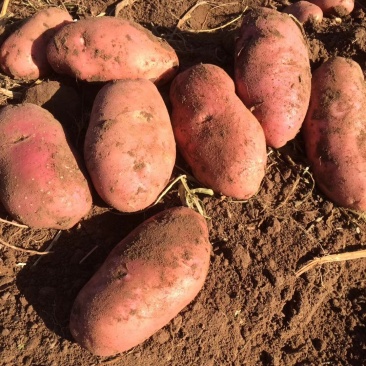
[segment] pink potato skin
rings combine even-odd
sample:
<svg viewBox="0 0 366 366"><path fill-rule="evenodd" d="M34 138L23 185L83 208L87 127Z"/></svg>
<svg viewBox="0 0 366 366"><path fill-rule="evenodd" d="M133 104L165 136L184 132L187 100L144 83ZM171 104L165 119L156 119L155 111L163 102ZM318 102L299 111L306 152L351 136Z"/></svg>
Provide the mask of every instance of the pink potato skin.
<svg viewBox="0 0 366 366"><path fill-rule="evenodd" d="M284 146L287 142L295 137L299 130L305 117L310 97L311 79L310 64L307 45L299 28L288 14L279 13L275 10L264 8L260 8L252 11L244 17L239 36L236 42L235 65L235 82L238 94L244 103L253 113L261 124L265 134L267 145L276 148Z"/></svg>
<svg viewBox="0 0 366 366"><path fill-rule="evenodd" d="M49 8L40 11L32 17L16 31L8 37L2 45L0 51L0 66L4 73L17 79L33 80L48 75L52 70L47 60L46 50L49 41L57 31L62 28L65 24L72 22L72 18L67 11L56 8Z"/></svg>
<svg viewBox="0 0 366 366"><path fill-rule="evenodd" d="M96 98L93 107L89 126L86 135L84 153L85 161L95 189L104 201L118 210L126 212L133 212L144 209L154 202L169 180L175 163L176 151L174 137L168 112L163 100L154 84L148 80L142 79L131 80L127 79L107 84L101 89Z"/></svg>
<svg viewBox="0 0 366 366"><path fill-rule="evenodd" d="M85 19L69 25L56 34L53 40L48 47L48 60L56 72L73 76L85 81L106 81L129 78L143 78L148 79L158 84L162 84L173 78L178 68L178 58L173 48L165 41L155 36L146 29L135 23L123 19L105 16L101 17Z"/></svg>
<svg viewBox="0 0 366 366"><path fill-rule="evenodd" d="M312 95L308 113L303 126L303 131L307 155L311 165L316 183L329 198L340 206L362 211L366 211L366 87L362 71L359 65L354 61L340 57L336 57L324 63L314 72L312 86Z"/></svg>
<svg viewBox="0 0 366 366"><path fill-rule="evenodd" d="M72 308L70 320L70 330L76 342L97 356L109 356L126 351L142 342L164 326L194 299L203 286L209 267L211 249L206 221L202 216L184 206L166 210L145 221L116 246L99 269L79 293Z"/></svg>
<svg viewBox="0 0 366 366"><path fill-rule="evenodd" d="M320 23L323 18L323 13L322 9L318 6L308 1L298 1L286 7L283 11L283 13L291 14L297 18L301 23L305 23L312 20L313 22Z"/></svg>
<svg viewBox="0 0 366 366"><path fill-rule="evenodd" d="M344 16L349 14L353 11L354 7L354 0L309 0L309 2L313 3L321 8L324 14L333 14L341 16Z"/></svg>
<svg viewBox="0 0 366 366"><path fill-rule="evenodd" d="M0 149L0 198L6 210L16 219L33 228L69 229L90 211L92 202L89 186L68 144L61 124L47 111L33 104L23 104L21 105L4 107L0 112L0 136L2 143Z"/></svg>
<svg viewBox="0 0 366 366"><path fill-rule="evenodd" d="M173 81L170 92L170 97L172 104L172 124L177 144L183 156L192 169L194 176L203 184L222 194L239 199L245 199L254 195L258 190L264 176L267 158L264 133L258 121L235 94L235 87L232 79L220 68L214 65L206 64L201 64L192 67L178 75Z"/></svg>

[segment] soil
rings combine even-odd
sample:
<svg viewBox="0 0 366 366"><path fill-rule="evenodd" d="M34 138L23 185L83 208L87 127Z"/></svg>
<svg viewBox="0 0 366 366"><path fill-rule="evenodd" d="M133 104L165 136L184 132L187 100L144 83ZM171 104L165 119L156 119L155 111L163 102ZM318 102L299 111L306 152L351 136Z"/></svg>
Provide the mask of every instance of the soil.
<svg viewBox="0 0 366 366"><path fill-rule="evenodd" d="M145 219L166 208L180 205L177 189L173 188L158 205L137 214L125 215L107 207L95 193L92 213L74 228L57 234L56 230L36 230L0 223L0 237L11 245L45 252L52 242L52 254L38 256L0 245L0 365L90 366L95 365L148 366L207 365L366 365L366 259L326 263L296 277L296 271L314 257L366 249L366 216L336 206L323 196L314 183L304 151L301 133L280 150L268 149L268 168L260 190L251 200L243 202L219 196L201 198L207 213L212 246L211 267L204 287L195 300L182 311L166 326L145 342L127 352L108 358L96 357L73 342L68 326L71 307L79 291L101 264L115 245ZM219 27L240 15L246 6L259 6L261 1L235 2L219 1L220 7L205 4L197 7L188 20L184 15L197 1L137 0L119 10L119 16L135 20L169 42L178 51L182 70L199 62L209 62L223 67L229 74L233 75L233 43L240 20L215 32L196 32L201 29ZM305 27L313 69L332 55L348 56L359 63L366 74L366 8L363 1L356 1L355 9L350 16L325 18L320 25L309 24ZM72 93L46 91L52 100L39 96L34 98L59 110L63 105L77 108L71 120L64 122L70 139L80 152L93 100L101 85L80 83L54 75L51 79L72 87L80 98L76 104ZM46 1L55 5L66 6L75 18L95 16L103 12L112 16L118 2L93 0L65 1ZM41 1L14 1L10 5L10 16L2 38L17 28L22 20L47 4ZM1 87L16 91L13 100L3 95L0 99L1 104L17 103L33 84L17 83L1 75ZM265 0L262 5L282 10L289 3L285 0L277 1ZM175 176L188 169L179 156ZM0 218L10 219L4 209L0 207ZM168 86L160 89L167 102Z"/></svg>

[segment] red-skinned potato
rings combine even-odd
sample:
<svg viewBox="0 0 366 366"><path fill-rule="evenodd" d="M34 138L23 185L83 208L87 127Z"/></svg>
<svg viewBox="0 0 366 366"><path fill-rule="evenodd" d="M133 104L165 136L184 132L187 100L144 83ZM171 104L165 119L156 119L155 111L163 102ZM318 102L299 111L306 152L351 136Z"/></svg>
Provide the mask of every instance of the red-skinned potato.
<svg viewBox="0 0 366 366"><path fill-rule="evenodd" d="M88 183L79 168L77 161L68 144L61 124L47 111L42 108L32 104L23 104L21 105L4 107L0 112L0 137L2 142L0 149L0 198L5 208L14 218L31 227L39 228L69 229L91 210L92 201Z"/></svg>
<svg viewBox="0 0 366 366"><path fill-rule="evenodd" d="M172 124L177 144L183 156L192 169L194 176L203 184L222 194L240 199L245 199L254 195L258 190L264 176L267 157L264 133L258 121L244 105L236 95L233 80L218 66L207 64L201 64L192 67L177 76L173 81L170 92L170 97L172 104Z"/></svg>
<svg viewBox="0 0 366 366"><path fill-rule="evenodd" d="M261 124L265 134L267 145L276 148L282 147L298 133L305 117L310 98L311 80L310 64L308 50L303 34L297 25L288 14L284 14L272 9L258 8L245 15L236 44L235 63L235 82L238 95L252 112Z"/></svg>
<svg viewBox="0 0 366 366"><path fill-rule="evenodd" d="M56 34L54 38L50 43L48 49L48 59L51 65L56 72L69 75L85 81L105 81L128 78L143 78L148 79L158 84L162 84L174 77L178 67L178 58L172 47L165 41L155 36L148 30L133 22L118 18L105 16L101 17L85 19L69 25Z"/></svg>
<svg viewBox="0 0 366 366"><path fill-rule="evenodd" d="M0 51L0 66L4 73L17 79L34 80L38 78L43 77L50 73L52 70L47 60L46 50L49 41L57 31L65 25L73 21L68 12L54 7L41 10L32 17L16 31L8 37L2 45Z"/></svg>
<svg viewBox="0 0 366 366"><path fill-rule="evenodd" d="M336 15L343 16L350 14L354 8L354 0L308 0L312 3L320 7L322 10L324 14L332 14Z"/></svg>
<svg viewBox="0 0 366 366"><path fill-rule="evenodd" d="M85 140L84 153L86 165L96 190L103 200L118 210L126 212L133 212L144 209L154 202L169 180L175 163L176 151L174 137L168 112L163 100L156 87L152 82L144 79L131 80L127 79L107 84L100 91L95 99Z"/></svg>
<svg viewBox="0 0 366 366"><path fill-rule="evenodd" d="M181 207L163 211L144 222L117 245L100 268L78 294L71 312L70 329L73 336L80 345L96 355L109 356L125 351L139 344L163 327L194 299L204 284L209 266L211 248L206 221L202 216L187 208Z"/></svg>
<svg viewBox="0 0 366 366"><path fill-rule="evenodd" d="M366 87L363 74L359 65L352 60L339 57L335 57L322 64L313 74L311 101L306 119L303 126L304 139L308 158L311 164L315 180L323 192L333 201L342 206L357 210L366 211Z"/></svg>
<svg viewBox="0 0 366 366"><path fill-rule="evenodd" d="M298 1L286 7L283 11L284 13L291 14L297 18L299 22L304 23L311 21L318 23L322 21L323 17L323 13L322 9L318 6L308 1Z"/></svg>

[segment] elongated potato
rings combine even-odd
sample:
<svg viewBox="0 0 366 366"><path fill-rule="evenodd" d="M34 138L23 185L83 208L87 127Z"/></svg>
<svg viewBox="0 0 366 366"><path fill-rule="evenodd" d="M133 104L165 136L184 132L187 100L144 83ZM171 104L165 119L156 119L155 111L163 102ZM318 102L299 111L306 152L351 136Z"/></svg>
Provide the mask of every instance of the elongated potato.
<svg viewBox="0 0 366 366"><path fill-rule="evenodd" d="M193 300L203 286L209 267L211 247L208 238L208 229L204 218L188 208L180 207L164 211L147 220L132 232L115 247L101 267L78 294L72 309L70 321L70 329L73 336L78 343L94 354L101 356L108 356L125 351L141 343L165 325Z"/></svg>
<svg viewBox="0 0 366 366"><path fill-rule="evenodd" d="M173 109L172 114L172 124L177 144L183 156L191 167L194 175L200 182L216 191L225 195L241 199L249 198L257 192L264 176L266 163L266 150L264 134L260 125L256 119L236 95L233 81L221 68L208 64L202 64L193 67L178 75L173 81L170 92L170 97Z"/></svg>
<svg viewBox="0 0 366 366"><path fill-rule="evenodd" d="M128 78L144 78L161 84L171 79L176 73L178 66L178 58L175 52L166 41L154 36L151 32L137 24L123 19L106 16L81 20L67 26L57 33L48 48L48 60L56 72L73 76L85 81L105 81Z"/></svg>
<svg viewBox="0 0 366 366"><path fill-rule="evenodd" d="M60 29L66 24L72 22L72 18L67 11L65 11L54 7L41 10L32 17L14 33L8 37L2 45L0 51L0 65L2 70L8 75L18 79L33 80L45 76L51 72L52 70L47 60L46 49L49 41L59 29Z"/></svg>
<svg viewBox="0 0 366 366"><path fill-rule="evenodd" d="M101 89L96 98L94 103L89 126L86 134L84 154L87 168L90 174L95 188L103 200L120 211L131 212L137 211L145 208L154 202L169 180L174 166L176 153L174 137L168 112L163 100L154 84L144 79L131 80L127 79L108 84Z"/></svg>
<svg viewBox="0 0 366 366"><path fill-rule="evenodd" d="M303 126L304 138L308 157L310 161L316 183L329 198L341 206L347 207L362 211L366 211L366 87L362 71L359 65L352 60L339 57L335 57L322 64L314 73L313 77L311 101L306 119Z"/></svg>
<svg viewBox="0 0 366 366"><path fill-rule="evenodd" d="M279 148L296 136L304 120L309 102L311 85L311 77L308 50L305 40L299 28L288 14L279 13L275 10L264 8L259 8L250 12L244 17L239 36L236 42L235 65L235 82L238 94L246 106L250 108L262 126L266 137L267 144L272 147Z"/></svg>
<svg viewBox="0 0 366 366"><path fill-rule="evenodd" d="M1 140L0 153L0 198L6 210L16 219L34 228L44 228L67 229L75 225L91 208L92 201L88 183L81 171L75 158L68 144L61 124L47 111L42 108L32 104L23 104L15 106L7 106L0 111L0 136Z"/></svg>

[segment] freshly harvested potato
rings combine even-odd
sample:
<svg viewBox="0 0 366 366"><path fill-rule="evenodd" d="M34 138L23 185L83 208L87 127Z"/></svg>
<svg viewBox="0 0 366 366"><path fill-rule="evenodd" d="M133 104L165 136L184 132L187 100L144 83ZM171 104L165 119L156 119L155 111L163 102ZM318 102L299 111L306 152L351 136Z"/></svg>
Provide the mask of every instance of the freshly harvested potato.
<svg viewBox="0 0 366 366"><path fill-rule="evenodd" d="M299 1L286 7L283 11L285 13L291 14L297 18L301 23L305 23L311 21L318 23L322 21L323 17L323 13L322 9L318 6L308 1Z"/></svg>
<svg viewBox="0 0 366 366"><path fill-rule="evenodd" d="M157 37L136 23L123 19L107 16L85 19L68 25L55 35L48 48L48 60L56 72L73 76L85 81L105 81L128 78L144 78L161 84L171 79L176 73L178 66L178 58L175 52L166 41Z"/></svg>
<svg viewBox="0 0 366 366"><path fill-rule="evenodd" d="M309 2L313 3L321 8L324 14L332 14L336 15L343 16L350 14L354 8L354 0L309 0Z"/></svg>
<svg viewBox="0 0 366 366"><path fill-rule="evenodd" d="M24 104L4 107L0 112L0 137L2 142L0 148L0 198L6 210L16 219L33 228L69 229L91 210L92 201L88 183L81 171L75 157L68 144L61 124L47 111L40 107L32 104Z"/></svg>
<svg viewBox="0 0 366 366"><path fill-rule="evenodd" d="M308 159L310 161L316 183L331 200L342 206L362 211L366 211L366 87L363 74L359 65L352 60L339 57L335 57L322 64L313 74L311 101L308 113L303 126L304 137Z"/></svg>
<svg viewBox="0 0 366 366"><path fill-rule="evenodd" d="M170 92L170 97L172 104L172 124L177 144L183 156L192 169L194 176L203 184L222 194L240 199L245 199L254 195L258 190L264 176L267 158L264 133L258 121L244 105L236 95L233 81L221 68L208 64L201 64L192 67L177 76L173 81Z"/></svg>
<svg viewBox="0 0 366 366"><path fill-rule="evenodd" d="M238 94L246 106L251 110L261 124L265 133L267 144L272 147L277 148L281 147L297 135L305 117L310 98L311 80L310 63L307 45L300 29L289 15L281 13L275 10L264 8L258 8L244 16L239 36L236 42L235 65L235 82Z"/></svg>
<svg viewBox="0 0 366 366"><path fill-rule="evenodd" d="M118 210L126 212L133 212L144 209L154 202L169 180L174 166L176 154L175 142L169 115L163 100L156 87L153 83L145 79L126 79L107 84L101 89L94 102L89 125L86 135L84 153L86 164L96 190L104 201Z"/></svg>
<svg viewBox="0 0 366 366"><path fill-rule="evenodd" d="M211 247L208 237L208 230L205 218L184 206L163 211L144 222L117 245L100 268L78 294L71 312L70 329L73 336L80 345L96 355L109 356L125 351L139 344L163 327L194 299L203 286L209 267Z"/></svg>
<svg viewBox="0 0 366 366"><path fill-rule="evenodd" d="M49 41L58 30L62 28L65 24L72 22L72 18L68 12L54 7L39 11L15 32L8 37L2 45L0 51L0 66L4 73L17 79L34 80L38 78L43 77L50 73L52 70L47 60L46 50Z"/></svg>

